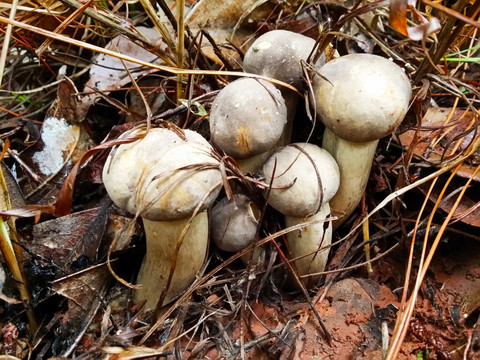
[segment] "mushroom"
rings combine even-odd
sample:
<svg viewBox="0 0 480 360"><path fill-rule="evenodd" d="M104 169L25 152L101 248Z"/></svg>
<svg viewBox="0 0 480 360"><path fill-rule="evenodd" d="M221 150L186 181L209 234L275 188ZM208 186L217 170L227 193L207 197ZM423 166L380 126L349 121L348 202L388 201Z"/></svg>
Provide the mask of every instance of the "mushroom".
<svg viewBox="0 0 480 360"><path fill-rule="evenodd" d="M235 194L232 200L226 197L222 199L212 208L211 215L211 238L217 247L224 251L231 252L236 252L242 250L254 241L259 222L260 212L256 206L246 195L240 194Z"/></svg>
<svg viewBox="0 0 480 360"><path fill-rule="evenodd" d="M411 86L408 78L399 66L380 56L368 54L352 54L338 58L327 63L319 69L320 76L316 76L313 81L312 102L318 115L326 126L322 145L336 160L340 169L340 188L330 202L333 213L339 217L334 223L334 228L339 226L356 208L364 193L379 139L390 134L402 121L407 111L411 94Z"/></svg>
<svg viewBox="0 0 480 360"><path fill-rule="evenodd" d="M303 89L303 74L302 61L306 61L313 51L316 44L315 40L304 35L286 30L272 30L258 37L246 53L243 62L245 71L270 77L292 85L298 89ZM280 145L283 146L289 143L293 124L293 120L299 96L290 89L280 88L286 103L288 111L288 121L283 138ZM315 64L316 68L322 66L325 62L325 56L323 53Z"/></svg>
<svg viewBox="0 0 480 360"><path fill-rule="evenodd" d="M275 146L283 132L287 115L285 103L279 90L269 82L250 78L243 78L233 81L219 92L212 105L210 117L210 127L211 141L228 155L237 160L241 169L247 172L253 172L259 169L267 157L275 150Z"/></svg>
<svg viewBox="0 0 480 360"><path fill-rule="evenodd" d="M136 292L136 301L146 301L145 309L155 309L164 305L173 300L189 287L205 261L208 239L208 220L206 210L217 197L221 187L220 163L213 155L213 148L200 134L184 129L183 134L164 128L152 128L138 141L120 145L112 149L103 170L103 179L105 187L110 197L117 206L136 216L142 217L146 240L146 253L136 281L143 286ZM140 130L136 129L123 136L141 135Z"/></svg>
<svg viewBox="0 0 480 360"><path fill-rule="evenodd" d="M294 264L300 276L322 272L325 267L329 252L329 248L319 251L321 248L331 244L332 228L330 217L330 208L328 203L338 189L340 177L338 167L332 156L325 150L313 144L305 143L296 143L285 146L273 154L265 163L263 169L266 184L271 184L271 189L267 192L268 196L267 201L270 205L285 216L285 222L287 226L308 222L312 223L299 230L295 230L287 234L288 252L291 259L299 258ZM318 281L318 276L306 277L303 283L307 286L312 286Z"/></svg>

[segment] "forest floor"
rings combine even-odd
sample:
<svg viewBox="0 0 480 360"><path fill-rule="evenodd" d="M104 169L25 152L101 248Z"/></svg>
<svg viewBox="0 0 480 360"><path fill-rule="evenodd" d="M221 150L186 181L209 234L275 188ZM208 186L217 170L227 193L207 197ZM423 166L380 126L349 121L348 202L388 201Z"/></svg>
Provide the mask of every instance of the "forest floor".
<svg viewBox="0 0 480 360"><path fill-rule="evenodd" d="M460 0L456 2L358 1L228 1L206 0L188 2L174 1L14 1L0 5L0 27L3 46L0 61L0 139L2 162L0 174L0 248L3 255L0 279L0 359L310 359L314 360L381 359L432 359L447 360L480 359L480 152L479 117L480 81L479 2ZM118 138L136 125L195 130L209 140L208 118L213 100L222 88L244 74L241 60L256 37L277 28L311 37L328 59L362 51L391 59L405 71L414 89L407 116L393 134L380 140L362 203L334 232L328 264L319 281L305 292L286 286L291 279L285 257L284 223L279 214L266 205L256 243L234 256L210 244L202 270L181 297L151 314L135 297L135 280L146 249L142 222L113 204L103 186L102 170L111 148L123 140ZM321 121L313 121L307 96L300 96L291 141L321 144L324 127ZM233 159L223 163L234 191L242 187L263 206L262 174L241 172ZM255 248L263 249L263 262L246 264L239 258ZM304 83L316 74L306 65Z"/></svg>

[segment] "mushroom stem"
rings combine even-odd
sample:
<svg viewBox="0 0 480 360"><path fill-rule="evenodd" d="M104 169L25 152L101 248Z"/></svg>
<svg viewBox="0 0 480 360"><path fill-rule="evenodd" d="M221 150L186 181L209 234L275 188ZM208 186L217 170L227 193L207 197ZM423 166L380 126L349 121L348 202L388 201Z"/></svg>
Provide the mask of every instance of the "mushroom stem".
<svg viewBox="0 0 480 360"><path fill-rule="evenodd" d="M276 148L272 148L272 149L257 155L244 159L236 159L236 162L241 171L248 173L254 173L258 171L263 165L266 160L272 155Z"/></svg>
<svg viewBox="0 0 480 360"><path fill-rule="evenodd" d="M360 202L365 191L378 141L376 140L358 143L342 139L333 133L330 129L326 128L323 137L322 147L330 153L337 162L340 172L340 186L337 192L329 202L333 213L338 218L332 222L335 230L355 209Z"/></svg>
<svg viewBox="0 0 480 360"><path fill-rule="evenodd" d="M145 309L156 309L172 301L187 289L192 284L205 261L208 243L208 219L207 212L203 211L191 219L172 221L153 221L143 218L144 229L147 241L147 250L136 281L143 286L136 293L136 301L146 301ZM184 229L185 233L182 240Z"/></svg>
<svg viewBox="0 0 480 360"><path fill-rule="evenodd" d="M280 90L284 99L287 110L287 122L284 129L282 135L277 144L277 148L285 146L291 143L292 132L293 130L293 125L297 107L299 98L298 94L289 89L283 88Z"/></svg>
<svg viewBox="0 0 480 360"><path fill-rule="evenodd" d="M288 246L289 258L293 259L293 266L297 271L299 276L323 272L327 262L330 248L319 250L331 244L332 232L332 222L327 220L330 216L330 207L328 203L325 203L316 214L306 218L301 218L289 216L285 216L285 223L287 227L293 226L302 223L312 221L312 224L308 225L301 229L290 232L286 235ZM314 286L318 281L321 275L316 275L301 279L307 288ZM291 278L290 282L295 281Z"/></svg>

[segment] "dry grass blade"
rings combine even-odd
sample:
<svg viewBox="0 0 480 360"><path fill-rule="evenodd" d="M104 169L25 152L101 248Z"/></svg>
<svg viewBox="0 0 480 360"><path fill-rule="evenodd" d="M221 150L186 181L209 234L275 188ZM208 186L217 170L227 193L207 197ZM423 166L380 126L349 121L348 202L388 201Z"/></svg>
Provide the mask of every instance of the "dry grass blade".
<svg viewBox="0 0 480 360"><path fill-rule="evenodd" d="M7 56L9 52L9 45L11 37L12 31L12 25L8 24L6 29L5 34L4 40L2 46L2 50L0 54L0 84L2 84L3 80L3 75L5 71L5 67ZM18 4L18 0L13 0L12 5L10 9L9 20L13 21L15 18L16 13Z"/></svg>
<svg viewBox="0 0 480 360"><path fill-rule="evenodd" d="M177 4L177 67L183 70L184 66L185 46L185 0L179 0ZM179 103L179 100L184 98L183 87L183 78L182 74L178 74L177 79L177 103Z"/></svg>
<svg viewBox="0 0 480 360"><path fill-rule="evenodd" d="M0 23L10 24L29 31L73 45L117 58L150 68L155 69L177 75L219 75L226 76L249 77L257 79L261 79L269 81L277 85L290 89L299 94L298 90L294 87L284 82L264 76L240 72L226 71L180 69L168 66L164 66L150 63L128 56L97 46L65 36L60 34L56 34L50 31L14 20L3 17L0 16Z"/></svg>
<svg viewBox="0 0 480 360"><path fill-rule="evenodd" d="M165 26L162 22L158 17L154 8L151 2L146 0L139 0L148 16L155 26L159 31L162 36L162 39L166 42L168 47L171 54L177 53L175 44L170 34Z"/></svg>
<svg viewBox="0 0 480 360"><path fill-rule="evenodd" d="M28 317L30 328L33 333L37 331L38 326L35 314L31 308L29 308L31 299L29 288L23 268L23 259L22 250L19 245L11 240L18 240L16 230L14 219L11 216L6 223L1 215L0 217L0 248L9 269L16 281L21 300L27 308L26 312ZM0 207L4 209L10 209L11 207L8 191L2 169L0 167L0 190L1 194L0 201Z"/></svg>
<svg viewBox="0 0 480 360"><path fill-rule="evenodd" d="M414 310L418 292L434 255L437 248L444 234L445 230L450 222L466 191L473 178L472 176L462 189L457 198L454 205L444 221L430 248L429 252L424 261L423 260L423 255L420 264L420 270L417 276L414 288L405 308L401 309L394 335L393 336L392 343L387 354L386 360L392 360L397 359L400 348L404 338L407 332L409 323ZM449 183L454 177L461 164L459 164L449 178L436 202L433 210L430 216L427 229L431 226L433 216L436 211ZM428 241L429 231L427 230L425 234L423 253L425 253L427 241ZM476 175L480 170L480 166L478 166L475 172ZM408 287L404 287L404 292L408 291ZM433 189L434 181L430 189ZM413 244L415 239L411 239Z"/></svg>

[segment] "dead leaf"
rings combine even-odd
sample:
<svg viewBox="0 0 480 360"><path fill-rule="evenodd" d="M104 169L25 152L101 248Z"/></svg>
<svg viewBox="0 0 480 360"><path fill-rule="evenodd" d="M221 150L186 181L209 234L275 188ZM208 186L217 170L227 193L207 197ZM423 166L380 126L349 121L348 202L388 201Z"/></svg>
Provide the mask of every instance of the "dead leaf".
<svg viewBox="0 0 480 360"><path fill-rule="evenodd" d="M407 31L408 35L412 40L419 41L428 37L441 29L440 21L437 18L433 17L429 20L425 20L425 22L413 27L408 27Z"/></svg>
<svg viewBox="0 0 480 360"><path fill-rule="evenodd" d="M408 36L407 31L407 20L406 16L407 12L407 4L408 0L391 0L390 3L390 17L389 15L390 24L399 32L404 36Z"/></svg>
<svg viewBox="0 0 480 360"><path fill-rule="evenodd" d="M419 142L414 145L414 153L423 157L434 164L439 165L444 161L454 156L464 152L473 139L476 132L480 131L480 127L475 128L475 122L472 113L468 110L456 109L450 116L451 108L429 108L422 120L421 128L419 132ZM477 156L473 156L470 160L464 163L458 173L459 176L469 179L480 162L478 160L480 151ZM409 130L399 135L402 146L412 146L412 142L414 138L415 130ZM474 181L480 182L480 175L475 175Z"/></svg>
<svg viewBox="0 0 480 360"><path fill-rule="evenodd" d="M251 30L245 30L246 25L258 22L259 20L267 18L272 10L272 5L265 0L246 0L242 1L232 0L203 0L198 2L188 14L186 20L186 24L194 31L201 29L207 31L214 40L216 44L221 47L231 43L243 50L247 49L248 37L252 42ZM215 54L211 45L205 45L202 49L206 56L217 63L222 64L221 60ZM237 55L235 51L227 51L226 53L232 56Z"/></svg>
<svg viewBox="0 0 480 360"><path fill-rule="evenodd" d="M55 330L56 336L51 347L55 356L69 356L74 349L89 326L93 318L99 309L112 278L110 272L105 264L101 264L57 280L52 283L52 290L68 299L68 309L63 315L58 326Z"/></svg>
<svg viewBox="0 0 480 360"><path fill-rule="evenodd" d="M118 58L102 54L100 54L94 61L90 71L90 78L85 86L85 91L90 92L93 90L97 91L108 92L118 89L130 82L130 77L128 76L127 69L135 79L149 71L151 69L141 69L138 64L125 61L125 62ZM155 63L159 62L158 56L138 45L130 39L120 35L111 40L104 48L116 51L124 55L130 56L146 62ZM156 29L139 26L135 28L153 43L157 43L161 41L161 35ZM82 101L85 106L93 104L98 96L94 93L83 97Z"/></svg>
<svg viewBox="0 0 480 360"><path fill-rule="evenodd" d="M456 210L454 215L453 220L457 219L466 224L473 226L480 227L480 211L479 202L472 199L475 194L470 194L468 190L467 190ZM453 207L457 199L456 196L451 197L445 196L440 203L439 207L445 212L449 213ZM440 181L430 194L430 200L434 203L436 203L442 189ZM421 185L419 188L425 196L428 193L429 185ZM447 189L451 192L458 190L452 186L451 186ZM456 184L457 188L463 186L463 184Z"/></svg>
<svg viewBox="0 0 480 360"><path fill-rule="evenodd" d="M97 259L98 250L106 228L108 207L105 206L83 211L37 224L33 228L32 239L29 243L29 250L38 255L50 260L62 269L68 269L75 260L82 256L87 256L91 259Z"/></svg>
<svg viewBox="0 0 480 360"><path fill-rule="evenodd" d="M78 92L72 80L65 76L63 80L58 84L57 93L57 97L47 113L47 118L52 117L66 120L69 125L78 125L85 119L86 109L79 106L78 96Z"/></svg>
<svg viewBox="0 0 480 360"><path fill-rule="evenodd" d="M35 203L39 205L51 205L55 203L64 179L79 157L93 145L88 135L82 126L69 124L67 119L50 116L45 119L41 129L40 138L30 147L21 153L21 157L26 166L37 175L40 183L33 180L26 176L29 181L21 182L22 190L27 200L31 203Z"/></svg>
<svg viewBox="0 0 480 360"><path fill-rule="evenodd" d="M0 263L0 299L10 304L18 304L22 303L21 301L14 298L8 296L3 293L3 288L6 278L5 272L3 267Z"/></svg>

